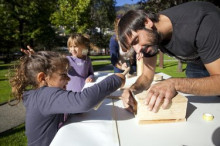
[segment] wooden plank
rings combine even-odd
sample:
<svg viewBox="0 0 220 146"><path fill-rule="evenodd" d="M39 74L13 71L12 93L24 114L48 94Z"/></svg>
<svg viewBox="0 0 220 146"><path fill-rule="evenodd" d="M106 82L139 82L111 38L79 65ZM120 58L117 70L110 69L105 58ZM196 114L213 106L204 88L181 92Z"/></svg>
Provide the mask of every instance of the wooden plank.
<svg viewBox="0 0 220 146"><path fill-rule="evenodd" d="M141 59L136 61L137 67L137 76L140 76L142 74L144 65L143 60L143 58L141 58Z"/></svg>
<svg viewBox="0 0 220 146"><path fill-rule="evenodd" d="M154 79L152 80L157 81L162 81L163 80L163 76L158 74L155 74L154 77Z"/></svg>
<svg viewBox="0 0 220 146"><path fill-rule="evenodd" d="M160 107L158 111L155 113L147 109L147 105L145 104L146 96L148 91L144 91L140 93L136 95L135 94L135 98L137 102L137 111L136 118L139 120L162 120L179 119L185 119L187 106L188 99L182 95L181 94L177 94L172 100L172 102L167 109L162 109L162 107Z"/></svg>
<svg viewBox="0 0 220 146"><path fill-rule="evenodd" d="M184 119L176 119L162 120L138 120L138 123L139 125L152 124L167 123L183 122L187 122L186 121L185 117Z"/></svg>

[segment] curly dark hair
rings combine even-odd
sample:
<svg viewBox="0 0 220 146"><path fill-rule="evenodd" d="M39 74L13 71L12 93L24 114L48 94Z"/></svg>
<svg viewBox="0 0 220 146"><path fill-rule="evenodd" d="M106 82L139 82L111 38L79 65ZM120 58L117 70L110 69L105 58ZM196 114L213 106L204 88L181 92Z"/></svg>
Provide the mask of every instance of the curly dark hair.
<svg viewBox="0 0 220 146"><path fill-rule="evenodd" d="M53 72L55 72L58 70L68 70L69 68L69 63L68 59L64 56L56 52L46 51L40 51L31 55L26 55L22 57L21 58L18 66L16 67L14 75L10 78L10 82L12 89L12 96L16 98L18 100L18 104L22 99L22 96L24 91L30 89L35 89L39 87L38 83L37 78L38 73L42 72L46 74L47 76L51 76Z"/></svg>

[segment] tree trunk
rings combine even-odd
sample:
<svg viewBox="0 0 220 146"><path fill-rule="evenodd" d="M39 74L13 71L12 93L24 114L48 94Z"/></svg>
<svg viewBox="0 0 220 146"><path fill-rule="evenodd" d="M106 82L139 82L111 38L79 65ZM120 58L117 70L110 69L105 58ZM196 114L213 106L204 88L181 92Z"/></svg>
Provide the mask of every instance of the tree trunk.
<svg viewBox="0 0 220 146"><path fill-rule="evenodd" d="M164 59L163 54L160 50L159 53L159 67L162 68L164 67Z"/></svg>
<svg viewBox="0 0 220 146"><path fill-rule="evenodd" d="M178 62L178 70L177 68L178 72L183 72L182 65L182 63L179 59Z"/></svg>

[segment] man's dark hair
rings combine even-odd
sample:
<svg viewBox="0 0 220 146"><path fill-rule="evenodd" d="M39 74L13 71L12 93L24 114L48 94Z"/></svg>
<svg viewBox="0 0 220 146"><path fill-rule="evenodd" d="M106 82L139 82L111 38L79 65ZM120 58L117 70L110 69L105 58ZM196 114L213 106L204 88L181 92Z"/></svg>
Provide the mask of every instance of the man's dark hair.
<svg viewBox="0 0 220 146"><path fill-rule="evenodd" d="M120 20L118 26L118 37L121 44L122 48L128 50L131 46L128 45L127 37L131 37L132 33L132 31L135 31L145 29L145 23L148 17L152 22L158 22L159 20L159 16L158 14L150 13L145 12L147 11L141 10L129 10Z"/></svg>

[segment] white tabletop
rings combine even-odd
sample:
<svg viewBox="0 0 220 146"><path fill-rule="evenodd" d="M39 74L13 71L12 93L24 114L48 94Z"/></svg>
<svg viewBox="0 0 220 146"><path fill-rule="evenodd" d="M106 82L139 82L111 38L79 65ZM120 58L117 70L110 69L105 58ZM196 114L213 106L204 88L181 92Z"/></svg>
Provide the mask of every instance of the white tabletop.
<svg viewBox="0 0 220 146"><path fill-rule="evenodd" d="M51 146L114 146L185 146L209 146L220 145L220 97L199 97L191 95L185 95L188 99L189 103L188 104L186 117L187 121L186 122L153 124L143 125L138 125L138 124L133 114L124 109L121 100L111 99L105 99L104 101L98 110L92 110L87 113L72 115L67 124L59 130L51 144ZM205 121L202 117L203 113L210 113L214 115L214 121ZM96 73L97 78L97 82L101 81L106 76L111 75L106 73ZM120 96L122 90L118 90L110 95L114 96ZM127 80L127 84L132 84L135 80L132 78ZM165 74L160 73L165 79L170 77ZM93 84L88 84L87 88Z"/></svg>

